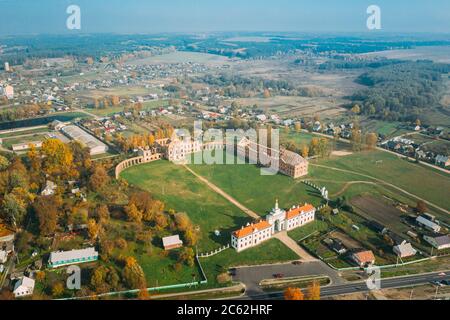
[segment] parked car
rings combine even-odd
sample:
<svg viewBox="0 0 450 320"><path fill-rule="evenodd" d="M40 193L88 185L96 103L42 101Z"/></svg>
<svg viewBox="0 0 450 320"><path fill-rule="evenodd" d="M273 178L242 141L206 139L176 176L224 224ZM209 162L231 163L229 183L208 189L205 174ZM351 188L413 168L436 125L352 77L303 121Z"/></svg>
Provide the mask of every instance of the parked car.
<svg viewBox="0 0 450 320"><path fill-rule="evenodd" d="M291 263L294 265L300 265L303 263L300 261L295 261Z"/></svg>
<svg viewBox="0 0 450 320"><path fill-rule="evenodd" d="M282 278L285 276L283 274L279 273L275 274L272 276L275 278Z"/></svg>

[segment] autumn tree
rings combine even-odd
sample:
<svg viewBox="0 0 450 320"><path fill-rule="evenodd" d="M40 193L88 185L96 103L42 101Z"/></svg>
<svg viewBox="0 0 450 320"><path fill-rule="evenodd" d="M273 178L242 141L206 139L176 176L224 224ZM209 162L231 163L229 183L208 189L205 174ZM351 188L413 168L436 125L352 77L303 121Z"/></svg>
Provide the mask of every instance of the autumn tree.
<svg viewBox="0 0 450 320"><path fill-rule="evenodd" d="M320 284L318 281L314 281L311 285L308 286L308 291L307 296L308 300L320 300L321 292Z"/></svg>
<svg viewBox="0 0 450 320"><path fill-rule="evenodd" d="M426 203L424 201L420 200L417 203L416 207L416 211L421 214L425 213L428 209Z"/></svg>
<svg viewBox="0 0 450 320"><path fill-rule="evenodd" d="M366 144L369 149L374 149L376 146L378 139L378 137L376 133L367 133L366 136Z"/></svg>
<svg viewBox="0 0 450 320"><path fill-rule="evenodd" d="M420 127L422 124L420 119L416 119L415 124L415 125Z"/></svg>
<svg viewBox="0 0 450 320"><path fill-rule="evenodd" d="M109 220L110 216L110 213L107 205L98 205L95 211L96 215L96 216L101 223Z"/></svg>
<svg viewBox="0 0 450 320"><path fill-rule="evenodd" d="M189 266L191 267L194 266L195 260L195 254L192 248L185 247L179 251L178 261L181 263L184 263Z"/></svg>
<svg viewBox="0 0 450 320"><path fill-rule="evenodd" d="M295 131L298 133L300 133L302 128L301 126L301 122L297 121L299 122L295 122Z"/></svg>
<svg viewBox="0 0 450 320"><path fill-rule="evenodd" d="M146 287L146 282L145 275L141 267L138 263L136 259L132 257L127 257L125 260L125 266L122 272L123 281L124 280L128 287L133 289L142 288Z"/></svg>
<svg viewBox="0 0 450 320"><path fill-rule="evenodd" d="M148 289L144 288L143 288L139 290L138 297L139 300L148 300L150 299L150 295Z"/></svg>
<svg viewBox="0 0 450 320"><path fill-rule="evenodd" d="M352 108L352 110L351 108L352 113L356 115L361 113L361 109L359 105L357 104L355 104Z"/></svg>
<svg viewBox="0 0 450 320"><path fill-rule="evenodd" d="M89 219L88 224L88 234L91 241L95 241L98 237L100 232L101 226L93 219Z"/></svg>
<svg viewBox="0 0 450 320"><path fill-rule="evenodd" d="M265 88L263 93L263 97L266 99L270 98L271 96L271 95L270 91L266 88Z"/></svg>
<svg viewBox="0 0 450 320"><path fill-rule="evenodd" d="M288 287L284 292L284 299L287 300L296 300L301 301L299 300L304 300L304 295L300 288L294 288Z"/></svg>
<svg viewBox="0 0 450 320"><path fill-rule="evenodd" d="M56 298L60 297L64 294L65 288L64 290L64 286L62 282L58 282L53 285L51 290L52 294L52 296Z"/></svg>
<svg viewBox="0 0 450 320"><path fill-rule="evenodd" d="M190 226L184 233L184 238L186 242L186 245L190 246L194 246L198 243L200 236L199 232L197 232L193 226Z"/></svg>
<svg viewBox="0 0 450 320"><path fill-rule="evenodd" d="M136 222L139 223L142 221L143 215L142 211L139 210L134 203L130 203L132 204L126 206L125 208L125 212L128 220L132 222Z"/></svg>
<svg viewBox="0 0 450 320"><path fill-rule="evenodd" d="M119 97L115 95L116 96L112 96L111 101L112 105L115 106L119 105L120 103L120 99Z"/></svg>
<svg viewBox="0 0 450 320"><path fill-rule="evenodd" d="M77 175L77 173L73 167L73 156L72 152L68 146L61 141L57 139L48 139L43 142L41 150L41 154L43 155L43 169L45 173L57 177L63 176L64 177L73 177Z"/></svg>
<svg viewBox="0 0 450 320"><path fill-rule="evenodd" d="M89 184L90 188L94 191L98 191L102 189L109 181L110 179L105 169L102 165L96 165L93 170L92 174L89 180Z"/></svg>
<svg viewBox="0 0 450 320"><path fill-rule="evenodd" d="M303 145L301 148L301 154L303 158L307 158L309 155L309 147L307 145Z"/></svg>
<svg viewBox="0 0 450 320"><path fill-rule="evenodd" d="M58 222L58 213L62 204L62 199L58 196L40 196L34 201L33 208L39 222L39 228L40 234L45 236L54 234L57 228Z"/></svg>
<svg viewBox="0 0 450 320"><path fill-rule="evenodd" d="M319 149L320 139L315 137L311 140L309 148L309 153L314 156L318 155L319 153Z"/></svg>
<svg viewBox="0 0 450 320"><path fill-rule="evenodd" d="M351 140L353 151L361 151L361 146L362 140L361 131L357 129L353 129L352 131Z"/></svg>
<svg viewBox="0 0 450 320"><path fill-rule="evenodd" d="M187 230L192 227L192 224L187 214L183 212L179 213L178 212L175 216L175 222L179 231L185 232Z"/></svg>
<svg viewBox="0 0 450 320"><path fill-rule="evenodd" d="M37 271L36 274L36 280L39 282L43 282L45 280L46 276L45 272L43 271Z"/></svg>

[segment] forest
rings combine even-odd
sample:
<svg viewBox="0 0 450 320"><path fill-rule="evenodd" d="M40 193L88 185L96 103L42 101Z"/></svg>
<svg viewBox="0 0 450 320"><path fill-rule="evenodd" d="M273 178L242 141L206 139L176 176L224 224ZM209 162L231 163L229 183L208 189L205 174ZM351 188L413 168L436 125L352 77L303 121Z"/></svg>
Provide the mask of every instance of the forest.
<svg viewBox="0 0 450 320"><path fill-rule="evenodd" d="M439 102L442 96L444 87L443 76L450 72L450 65L436 63L425 61L407 62L393 64L370 70L358 77L356 81L360 84L367 86L367 88L355 93L352 98L354 102L360 104L361 108L361 113L375 118L392 121L414 121L425 108L433 108L439 106Z"/></svg>

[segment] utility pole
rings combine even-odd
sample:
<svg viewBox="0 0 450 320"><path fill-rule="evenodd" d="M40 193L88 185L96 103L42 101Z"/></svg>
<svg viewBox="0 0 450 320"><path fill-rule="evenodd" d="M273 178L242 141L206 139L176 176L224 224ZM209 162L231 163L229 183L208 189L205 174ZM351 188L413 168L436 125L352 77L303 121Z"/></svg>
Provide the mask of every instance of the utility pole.
<svg viewBox="0 0 450 320"><path fill-rule="evenodd" d="M414 286L411 291L410 298L409 300L412 300L414 290Z"/></svg>
<svg viewBox="0 0 450 320"><path fill-rule="evenodd" d="M437 285L436 288L435 296L435 300L437 300L437 297L439 289L439 285Z"/></svg>

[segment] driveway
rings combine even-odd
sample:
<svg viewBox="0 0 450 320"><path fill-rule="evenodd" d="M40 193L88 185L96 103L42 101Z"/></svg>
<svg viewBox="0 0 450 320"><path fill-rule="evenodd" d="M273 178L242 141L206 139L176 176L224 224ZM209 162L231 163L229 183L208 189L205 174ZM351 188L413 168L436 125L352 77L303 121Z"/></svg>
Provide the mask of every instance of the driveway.
<svg viewBox="0 0 450 320"><path fill-rule="evenodd" d="M232 280L242 282L246 287L246 296L255 296L264 293L259 284L263 279L273 279L273 275L278 273L282 274L286 277L311 276L324 275L329 276L333 284L342 284L346 282L339 277L338 273L323 262L321 261L315 261L313 262L305 262L299 265L295 265L291 263L257 266L242 267L236 268L235 277L234 275Z"/></svg>

